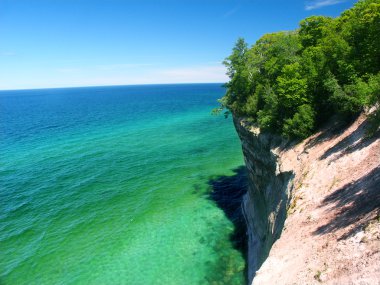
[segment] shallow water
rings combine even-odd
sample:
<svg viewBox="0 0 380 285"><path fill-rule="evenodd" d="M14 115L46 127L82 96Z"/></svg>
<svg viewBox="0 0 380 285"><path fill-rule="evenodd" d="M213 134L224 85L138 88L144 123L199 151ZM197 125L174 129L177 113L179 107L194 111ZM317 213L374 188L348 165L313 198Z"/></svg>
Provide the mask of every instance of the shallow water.
<svg viewBox="0 0 380 285"><path fill-rule="evenodd" d="M230 237L235 227L210 196L210 182L220 176L234 175L233 170L243 164L239 142L230 119L210 115L212 108L216 106L216 99L223 95L224 89L218 84L192 84L56 89L0 92L0 284L212 284L243 284L244 261L241 252L233 248Z"/></svg>

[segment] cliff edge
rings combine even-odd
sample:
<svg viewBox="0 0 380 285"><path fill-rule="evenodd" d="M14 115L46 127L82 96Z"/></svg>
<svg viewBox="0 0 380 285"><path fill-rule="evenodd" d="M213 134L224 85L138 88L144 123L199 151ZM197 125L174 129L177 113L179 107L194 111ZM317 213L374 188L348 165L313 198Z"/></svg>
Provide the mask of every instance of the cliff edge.
<svg viewBox="0 0 380 285"><path fill-rule="evenodd" d="M277 136L262 133L243 118L234 118L235 127L242 143L242 148L249 177L249 189L244 199L243 204L248 230L248 276L253 284L342 284L380 284L380 142L379 135L366 139L365 132L367 125L366 115L362 115L349 127L344 128L333 122L319 132L298 144L293 145Z"/></svg>

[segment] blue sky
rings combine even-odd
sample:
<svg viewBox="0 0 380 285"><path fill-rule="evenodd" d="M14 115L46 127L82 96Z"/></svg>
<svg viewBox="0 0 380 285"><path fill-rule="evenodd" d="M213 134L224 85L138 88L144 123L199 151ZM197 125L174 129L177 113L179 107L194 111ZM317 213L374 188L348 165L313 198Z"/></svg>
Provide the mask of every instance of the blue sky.
<svg viewBox="0 0 380 285"><path fill-rule="evenodd" d="M262 34L278 31L295 29L301 19L311 15L321 15L336 16L354 4L354 0L206 0L35 0L0 0L0 90L11 89L137 84L205 82L223 82L227 80L222 62L229 54L238 37L244 37L248 43L253 44Z"/></svg>

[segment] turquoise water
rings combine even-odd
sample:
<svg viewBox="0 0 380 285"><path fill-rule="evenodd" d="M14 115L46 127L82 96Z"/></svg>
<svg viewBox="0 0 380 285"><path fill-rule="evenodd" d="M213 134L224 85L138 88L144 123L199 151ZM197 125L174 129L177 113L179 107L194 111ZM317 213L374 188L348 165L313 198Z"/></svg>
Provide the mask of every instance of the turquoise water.
<svg viewBox="0 0 380 285"><path fill-rule="evenodd" d="M193 84L55 89L0 92L0 284L243 284L244 260L240 252L233 248L229 238L234 229L233 224L209 196L210 181L222 175L233 175L232 170L243 164L239 142L230 119L210 115L211 110L225 91L219 84Z"/></svg>

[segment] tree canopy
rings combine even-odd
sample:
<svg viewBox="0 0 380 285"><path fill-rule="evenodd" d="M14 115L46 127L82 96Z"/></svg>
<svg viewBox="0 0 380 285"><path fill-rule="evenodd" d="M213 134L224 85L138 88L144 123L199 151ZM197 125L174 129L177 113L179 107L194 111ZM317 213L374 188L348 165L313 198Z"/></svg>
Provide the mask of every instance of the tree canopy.
<svg viewBox="0 0 380 285"><path fill-rule="evenodd" d="M263 35L251 48L241 37L236 43L231 55L224 61L230 81L226 84L227 90L225 95L220 101L222 105L237 115L251 117L262 129L278 132L287 137L304 138L312 134L318 126L334 114L338 114L344 119L354 118L367 106L380 103L380 0L359 0L353 7L336 18L321 16L312 16L301 21L297 30L288 32L281 32ZM372 117L377 129L380 124L380 107Z"/></svg>

